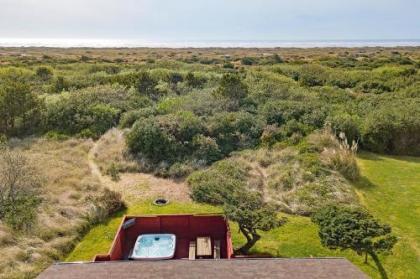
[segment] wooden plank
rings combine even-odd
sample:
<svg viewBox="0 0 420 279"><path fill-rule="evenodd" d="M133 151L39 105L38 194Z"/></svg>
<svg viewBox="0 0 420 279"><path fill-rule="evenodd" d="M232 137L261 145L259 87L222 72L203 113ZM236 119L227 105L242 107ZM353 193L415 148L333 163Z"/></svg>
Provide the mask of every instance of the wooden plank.
<svg viewBox="0 0 420 279"><path fill-rule="evenodd" d="M221 258L220 253L220 247L221 245L220 240L215 240L214 243L214 251L213 253L214 259L219 259Z"/></svg>
<svg viewBox="0 0 420 279"><path fill-rule="evenodd" d="M211 238L209 237L197 237L197 256L210 256L212 255L211 242Z"/></svg>
<svg viewBox="0 0 420 279"><path fill-rule="evenodd" d="M194 241L190 241L189 246L189 260L195 260L196 254L196 242Z"/></svg>

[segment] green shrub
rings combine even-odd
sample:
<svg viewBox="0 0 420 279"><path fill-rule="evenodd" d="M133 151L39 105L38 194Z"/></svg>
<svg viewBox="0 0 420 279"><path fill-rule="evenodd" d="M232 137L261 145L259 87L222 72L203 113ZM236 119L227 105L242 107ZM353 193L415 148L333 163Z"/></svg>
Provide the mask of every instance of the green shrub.
<svg viewBox="0 0 420 279"><path fill-rule="evenodd" d="M168 176L172 178L178 178L185 177L190 174L194 171L194 168L190 165L186 163L175 163L169 168L168 172Z"/></svg>
<svg viewBox="0 0 420 279"><path fill-rule="evenodd" d="M391 91L391 88L385 84L386 83L380 80L368 80L366 81L360 82L357 87L357 89L361 90L364 93L373 93L378 94Z"/></svg>
<svg viewBox="0 0 420 279"><path fill-rule="evenodd" d="M77 135L76 133L76 136L81 138L88 139L90 138L95 139L99 136L90 129L88 128L86 129L81 130Z"/></svg>
<svg viewBox="0 0 420 279"><path fill-rule="evenodd" d="M234 191L241 191L241 189L245 189L248 169L234 160L224 160L215 163L211 168L203 171L197 171L193 173L188 177L187 181L191 189L191 195L194 200L198 202L203 202L213 204L223 204L228 197L232 195Z"/></svg>
<svg viewBox="0 0 420 279"><path fill-rule="evenodd" d="M1 146L6 144L7 143L7 139L6 135L2 134L0 134L0 148L1 150Z"/></svg>
<svg viewBox="0 0 420 279"><path fill-rule="evenodd" d="M119 110L107 104L97 104L88 108L88 115L92 118L92 122L91 129L96 134L102 134L112 127L116 126L118 117L120 112Z"/></svg>
<svg viewBox="0 0 420 279"><path fill-rule="evenodd" d="M107 85L88 88L69 93L63 93L53 98L47 99L46 105L46 109L44 113L44 121L45 131L54 130L61 133L70 135L75 134L86 134L86 132L81 132L89 130L91 135L95 137L104 133L108 129L117 125L121 112L126 111L129 107L131 102L133 102L132 93L123 87L117 85L111 86Z"/></svg>
<svg viewBox="0 0 420 279"><path fill-rule="evenodd" d="M154 100L157 100L159 96L158 92L156 89L157 84L158 86L158 82L147 72L141 72L138 77L137 86L138 91L142 94L143 94L149 97Z"/></svg>
<svg viewBox="0 0 420 279"><path fill-rule="evenodd" d="M38 173L25 156L19 152L11 150L7 148L0 149L0 181L3 183L0 183L0 219L14 229L20 231L30 230L36 221L37 212L37 208L41 201L40 193L41 179Z"/></svg>
<svg viewBox="0 0 420 279"><path fill-rule="evenodd" d="M210 136L215 139L222 153L226 155L235 150L248 148L256 146L259 142L259 140L263 131L264 121L246 112L241 111L239 112L233 112L227 113L225 112L216 114L209 119L207 124Z"/></svg>
<svg viewBox="0 0 420 279"><path fill-rule="evenodd" d="M182 112L178 113L141 119L135 123L127 138L127 143L131 153L140 154L152 162L157 163L162 161L173 162L181 160L193 152L192 143L194 137L203 131L203 126L200 119L190 112Z"/></svg>
<svg viewBox="0 0 420 279"><path fill-rule="evenodd" d="M41 79L43 81L47 81L51 79L53 75L53 72L51 68L49 67L41 66L36 69L36 73L37 77Z"/></svg>
<svg viewBox="0 0 420 279"><path fill-rule="evenodd" d="M234 69L235 68L234 64L230 63L231 62L227 62L223 64L223 68L228 69Z"/></svg>
<svg viewBox="0 0 420 279"><path fill-rule="evenodd" d="M200 77L196 75L192 72L190 72L186 75L185 79L185 83L186 81L187 86L194 88L202 88L206 82L206 79L202 77Z"/></svg>
<svg viewBox="0 0 420 279"><path fill-rule="evenodd" d="M400 108L396 103L392 108L386 108L377 110L368 114L363 124L362 131L362 145L364 148L375 152L406 155L420 155L420 112L418 106L415 104L410 104Z"/></svg>
<svg viewBox="0 0 420 279"><path fill-rule="evenodd" d="M114 162L107 168L106 173L108 175L112 177L110 178L114 181L118 181L120 180L119 169L115 163Z"/></svg>
<svg viewBox="0 0 420 279"><path fill-rule="evenodd" d="M69 136L66 135L56 131L50 131L45 134L45 137L48 139L54 140L61 141L69 139Z"/></svg>
<svg viewBox="0 0 420 279"><path fill-rule="evenodd" d="M8 225L15 230L20 231L25 231L30 230L36 221L37 214L36 209L41 201L39 197L35 196L18 197L12 202L5 202L0 205L0 209L1 219Z"/></svg>
<svg viewBox="0 0 420 279"><path fill-rule="evenodd" d="M339 113L329 117L326 121L330 123L332 128L336 135L337 136L341 133L345 134L350 144L354 141L358 141L361 137L360 132L360 119L357 118L357 116L352 116L346 113Z"/></svg>
<svg viewBox="0 0 420 279"><path fill-rule="evenodd" d="M365 263L367 263L368 255L373 257L377 262L377 257L376 253L385 252L390 252L397 241L397 237L391 234L391 226L379 223L379 221L375 219L365 210L343 207L329 206L321 209L312 216L312 221L320 227L319 234L322 244L331 249L351 249L360 255L365 254Z"/></svg>
<svg viewBox="0 0 420 279"><path fill-rule="evenodd" d="M126 208L124 201L122 201L122 197L120 193L113 191L109 190L108 188L104 188L104 189L100 195L95 197L88 197L88 200L90 200L93 206L92 210L87 217L91 224L95 224L100 223L104 221L109 217L118 212Z"/></svg>
<svg viewBox="0 0 420 279"><path fill-rule="evenodd" d="M251 57L243 57L241 60L242 65L252 65L256 64L256 59Z"/></svg>
<svg viewBox="0 0 420 279"><path fill-rule="evenodd" d="M215 139L199 134L193 138L194 154L194 158L195 156L196 160L203 161L207 164L214 162L222 158L222 155L219 147Z"/></svg>
<svg viewBox="0 0 420 279"><path fill-rule="evenodd" d="M326 82L328 75L327 71L321 66L313 64L303 65L302 67L299 74L299 80L302 85L307 86L313 87L314 86L323 86Z"/></svg>
<svg viewBox="0 0 420 279"><path fill-rule="evenodd" d="M248 94L248 88L246 84L242 82L241 78L236 74L224 74L219 86L214 93L215 96L223 98L229 100L232 104L233 109L237 109L241 102Z"/></svg>
<svg viewBox="0 0 420 279"><path fill-rule="evenodd" d="M259 109L261 114L264 116L268 124L276 124L280 126L291 120L297 120L301 122L306 122L306 124L312 124L317 127L322 126L324 121L325 117L324 113L320 113L321 115L318 114L319 108L318 104L309 104L304 102L292 101L285 101L281 100L281 101L268 102Z"/></svg>
<svg viewBox="0 0 420 279"><path fill-rule="evenodd" d="M2 83L0 79L0 133L10 136L16 136L26 135L35 132L41 123L41 113L43 106L43 102L36 95L31 92L29 84L25 83L7 80Z"/></svg>
<svg viewBox="0 0 420 279"><path fill-rule="evenodd" d="M69 85L65 78L61 76L57 76L56 80L55 81L54 88L55 86L55 92L61 93L59 92L61 92L69 89Z"/></svg>
<svg viewBox="0 0 420 279"><path fill-rule="evenodd" d="M122 114L119 125L122 128L131 128L136 121L142 118L145 118L153 116L156 114L156 110L154 108L148 107L136 110L131 110L126 112Z"/></svg>

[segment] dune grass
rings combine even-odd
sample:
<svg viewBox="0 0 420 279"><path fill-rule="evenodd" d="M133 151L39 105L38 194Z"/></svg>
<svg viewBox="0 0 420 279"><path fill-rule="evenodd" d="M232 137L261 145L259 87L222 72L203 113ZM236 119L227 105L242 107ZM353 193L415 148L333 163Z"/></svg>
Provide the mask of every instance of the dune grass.
<svg viewBox="0 0 420 279"><path fill-rule="evenodd" d="M288 223L281 227L262 234L262 238L250 252L254 254L263 254L278 257L346 257L372 278L416 278L420 274L418 258L419 232L419 212L420 172L420 158L378 156L373 154L363 153L358 160L362 173L362 178L356 185L357 192L362 201L376 217L393 226L394 232L401 238L394 249L393 255L379 255L380 263L379 267L371 258L368 264L364 264L362 257L351 251L333 251L322 246L317 233L317 228L307 217L287 215ZM141 202L128 208L127 210L110 219L107 223L99 225L93 228L65 260L70 261L91 260L95 254L108 253L112 240L124 214L157 214L180 213L221 213L220 208L207 205L192 203L173 203L163 207L154 206L151 202ZM234 247L238 247L245 242L235 223L230 223Z"/></svg>

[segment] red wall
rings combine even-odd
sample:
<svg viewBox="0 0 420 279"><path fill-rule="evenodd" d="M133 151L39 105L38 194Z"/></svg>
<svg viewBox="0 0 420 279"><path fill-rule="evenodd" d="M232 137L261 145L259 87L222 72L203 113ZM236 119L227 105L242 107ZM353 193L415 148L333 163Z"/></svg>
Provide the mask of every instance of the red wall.
<svg viewBox="0 0 420 279"><path fill-rule="evenodd" d="M99 255L95 257L95 261L113 260L124 260L128 259L129 254L134 245L137 238L140 234L155 233L170 233L176 235L176 244L175 259L188 258L189 246L189 242L199 236L210 236L212 240L221 240L221 258L230 258L233 252L229 229L228 225L224 217L219 215L161 215L159 216L142 216L138 217L132 216L128 216L124 217L113 243L109 256L105 255ZM124 222L134 218L135 224L125 229L123 227Z"/></svg>

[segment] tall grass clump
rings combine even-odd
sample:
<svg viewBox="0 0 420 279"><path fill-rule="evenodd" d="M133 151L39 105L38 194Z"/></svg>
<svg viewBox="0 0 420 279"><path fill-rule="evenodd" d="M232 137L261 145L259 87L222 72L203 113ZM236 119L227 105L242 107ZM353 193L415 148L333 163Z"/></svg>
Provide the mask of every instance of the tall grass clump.
<svg viewBox="0 0 420 279"><path fill-rule="evenodd" d="M323 150L320 157L322 162L331 169L339 172L347 179L351 181L356 181L360 176L359 168L358 168L356 159L356 155L358 148L358 143L354 139L351 145L349 144L345 133L341 132L337 137L332 133L330 128L327 127L319 134L315 136L316 140L320 146Z"/></svg>

